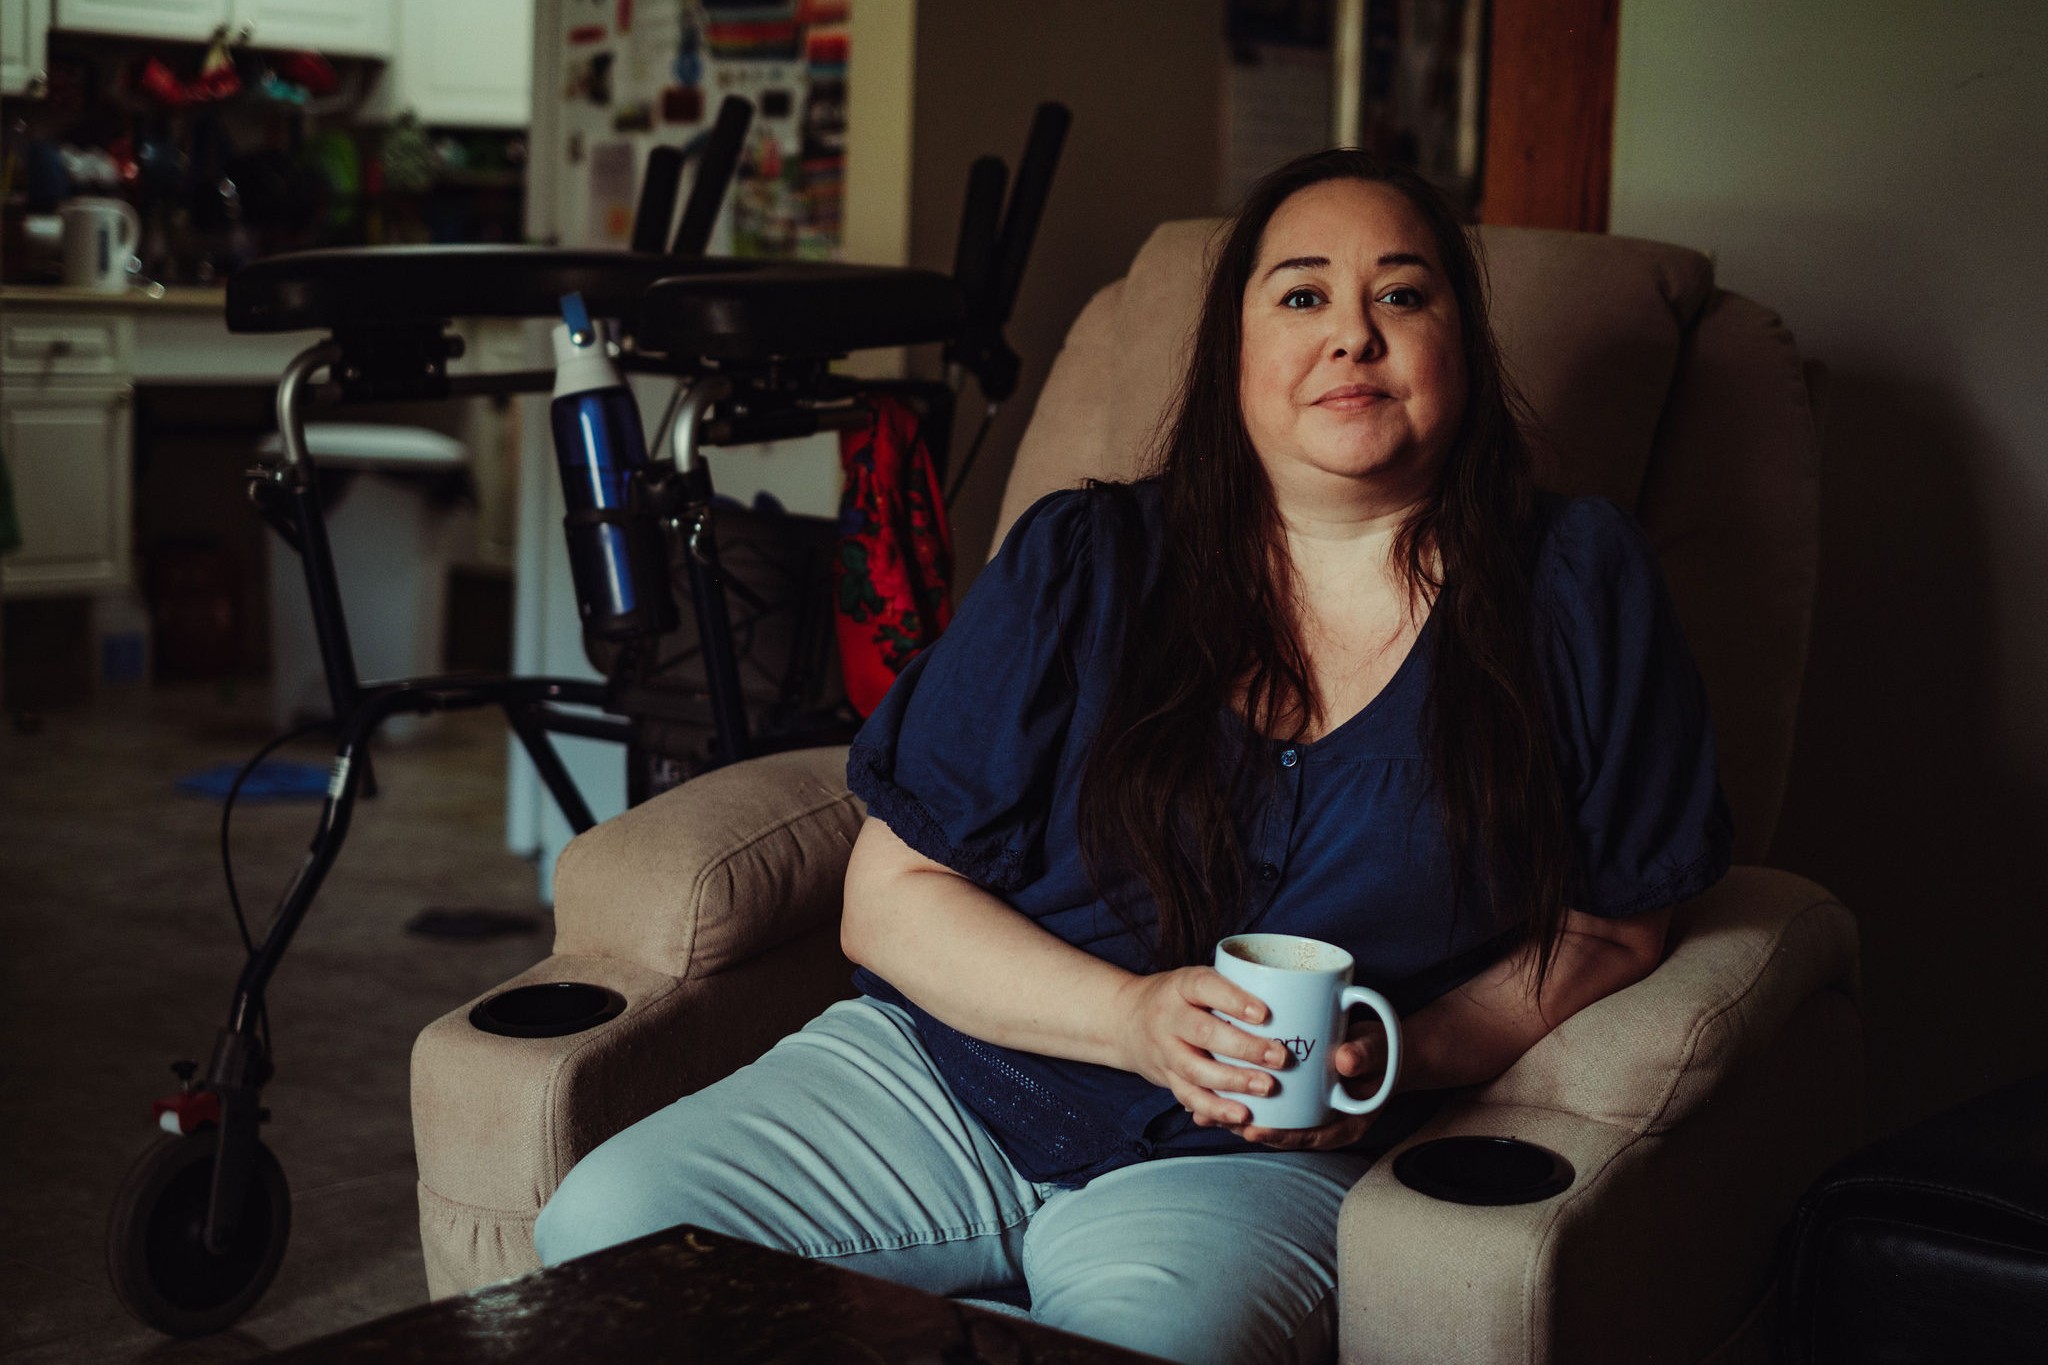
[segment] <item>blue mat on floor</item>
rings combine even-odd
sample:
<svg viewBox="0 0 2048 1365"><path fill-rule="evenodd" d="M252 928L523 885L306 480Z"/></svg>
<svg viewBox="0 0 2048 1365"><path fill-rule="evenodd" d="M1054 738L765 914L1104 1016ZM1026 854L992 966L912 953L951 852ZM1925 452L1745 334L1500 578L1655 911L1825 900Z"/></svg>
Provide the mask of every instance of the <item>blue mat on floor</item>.
<svg viewBox="0 0 2048 1365"><path fill-rule="evenodd" d="M322 765L286 760L271 760L258 765L241 787L236 800L274 801L323 799L327 791L330 770ZM180 791L223 801L243 766L241 762L226 762L176 779L176 786Z"/></svg>

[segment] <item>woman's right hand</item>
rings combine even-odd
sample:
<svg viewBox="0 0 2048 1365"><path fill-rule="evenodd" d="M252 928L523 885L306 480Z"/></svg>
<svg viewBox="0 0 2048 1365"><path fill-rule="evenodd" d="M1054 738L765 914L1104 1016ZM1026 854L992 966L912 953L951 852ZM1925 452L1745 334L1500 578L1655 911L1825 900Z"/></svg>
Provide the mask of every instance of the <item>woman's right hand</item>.
<svg viewBox="0 0 2048 1365"><path fill-rule="evenodd" d="M1265 1004L1212 968L1196 966L1132 978L1125 988L1118 1045L1126 1069L1169 1089L1200 1125L1237 1126L1249 1122L1249 1109L1218 1092L1269 1094L1274 1081L1265 1072L1225 1064L1232 1059L1275 1067L1285 1064L1286 1051L1280 1042L1259 1038L1210 1013L1212 1009L1258 1024L1266 1019Z"/></svg>

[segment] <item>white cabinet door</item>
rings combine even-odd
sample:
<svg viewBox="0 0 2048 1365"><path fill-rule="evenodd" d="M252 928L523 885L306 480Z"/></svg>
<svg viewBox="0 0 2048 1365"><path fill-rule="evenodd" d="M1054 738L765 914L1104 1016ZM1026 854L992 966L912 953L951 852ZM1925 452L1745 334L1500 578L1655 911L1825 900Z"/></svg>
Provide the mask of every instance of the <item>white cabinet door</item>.
<svg viewBox="0 0 2048 1365"><path fill-rule="evenodd" d="M131 586L132 407L130 386L123 385L11 387L0 410L0 457L5 459L12 482L23 545L5 562L4 591L10 597L88 593Z"/></svg>
<svg viewBox="0 0 2048 1365"><path fill-rule="evenodd" d="M231 23L238 36L246 29L250 45L262 49L309 49L332 55L364 56L387 59L393 54L395 31L395 0L231 0Z"/></svg>
<svg viewBox="0 0 2048 1365"><path fill-rule="evenodd" d="M58 0L54 21L57 28L131 36L165 38L204 42L229 19L230 0Z"/></svg>
<svg viewBox="0 0 2048 1365"><path fill-rule="evenodd" d="M398 38L393 55L366 104L366 117L386 120L411 109L424 124L466 127L524 128L531 120L534 34L534 0L398 0Z"/></svg>
<svg viewBox="0 0 2048 1365"><path fill-rule="evenodd" d="M51 14L51 0L0 0L0 95L16 96L25 94L43 82L46 65L46 36Z"/></svg>

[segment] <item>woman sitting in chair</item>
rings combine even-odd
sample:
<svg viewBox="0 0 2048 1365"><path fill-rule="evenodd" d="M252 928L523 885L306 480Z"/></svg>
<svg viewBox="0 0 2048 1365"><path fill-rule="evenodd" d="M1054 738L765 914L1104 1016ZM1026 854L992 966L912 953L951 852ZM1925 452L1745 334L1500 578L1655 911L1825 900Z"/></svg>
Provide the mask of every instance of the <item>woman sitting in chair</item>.
<svg viewBox="0 0 2048 1365"><path fill-rule="evenodd" d="M911 662L852 746L848 781L869 809L847 870L843 938L860 989L753 1064L649 1117L586 1156L540 1216L535 1241L549 1263L684 1221L944 1294L1024 1301L1037 1321L1178 1360L1316 1359L1333 1345L1338 1205L1375 1158L1421 1124L1443 1091L1490 1080L1577 1009L1642 979L1661 959L1671 906L1706 891L1728 868L1730 832L1703 690L1645 539L1611 502L1540 495L1487 320L1482 279L1465 232L1426 181L1352 150L1290 162L1254 188L1217 254L1182 395L1152 478L1052 493L1023 513L940 641ZM1252 1127L1242 1096L1266 1094L1282 1048L1217 1016L1263 1021L1266 1006L1207 965L1221 937L1247 928L1315 937L1342 946L1403 1018L1398 1094L1380 1111L1286 1132ZM1334 1059L1348 1085L1374 1086L1383 1068L1378 1024L1357 1027Z"/></svg>

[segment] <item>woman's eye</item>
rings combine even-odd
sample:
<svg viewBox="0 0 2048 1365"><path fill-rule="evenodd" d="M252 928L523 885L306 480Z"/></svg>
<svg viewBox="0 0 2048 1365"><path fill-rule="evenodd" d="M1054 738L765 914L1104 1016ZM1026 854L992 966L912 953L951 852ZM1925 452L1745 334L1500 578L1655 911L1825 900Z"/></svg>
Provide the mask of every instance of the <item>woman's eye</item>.
<svg viewBox="0 0 2048 1365"><path fill-rule="evenodd" d="M1310 306L1319 301L1319 296L1313 291L1304 287L1291 290L1283 298L1281 302L1283 307L1296 310Z"/></svg>
<svg viewBox="0 0 2048 1365"><path fill-rule="evenodd" d="M1382 293L1379 297L1379 301L1396 307L1407 308L1418 306L1424 301L1419 290L1408 286L1397 286Z"/></svg>

